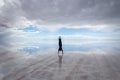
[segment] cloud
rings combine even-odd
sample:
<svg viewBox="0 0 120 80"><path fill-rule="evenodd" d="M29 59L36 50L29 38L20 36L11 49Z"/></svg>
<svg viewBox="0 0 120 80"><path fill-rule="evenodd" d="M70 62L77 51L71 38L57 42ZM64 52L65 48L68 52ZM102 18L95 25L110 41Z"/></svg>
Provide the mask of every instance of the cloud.
<svg viewBox="0 0 120 80"><path fill-rule="evenodd" d="M40 27L42 27L48 29L58 29L62 27L73 27L71 28L78 27L85 27L85 26L96 29L107 29L105 30L117 28L120 26L119 20L120 22L120 11L119 9L120 5L120 1L118 0L4 0L4 3L3 0L0 9L1 9L0 16L1 20L0 21L1 26L14 27L24 27L24 24L32 24L37 25ZM22 25L19 24L22 22Z"/></svg>

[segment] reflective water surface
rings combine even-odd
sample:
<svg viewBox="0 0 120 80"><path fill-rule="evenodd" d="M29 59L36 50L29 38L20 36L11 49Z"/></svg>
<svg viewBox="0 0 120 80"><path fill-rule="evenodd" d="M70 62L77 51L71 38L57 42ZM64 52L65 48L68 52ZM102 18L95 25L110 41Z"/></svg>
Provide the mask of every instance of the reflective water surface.
<svg viewBox="0 0 120 80"><path fill-rule="evenodd" d="M116 50L120 50L120 44L119 46L120 42L120 41L91 41L87 42L83 42L85 43L81 42L78 44L63 44L63 48L65 52L70 51L79 51L86 52L96 50L102 50L100 49L107 50L112 50L110 49ZM49 51L53 51L57 52L58 48L58 45L56 41L56 44L48 44L44 43L40 44L41 43L36 44L28 45L30 44L25 45L27 44L21 45L22 44L18 45L17 51L20 52L25 52L30 54L34 54L40 51L43 52L41 51L45 52Z"/></svg>

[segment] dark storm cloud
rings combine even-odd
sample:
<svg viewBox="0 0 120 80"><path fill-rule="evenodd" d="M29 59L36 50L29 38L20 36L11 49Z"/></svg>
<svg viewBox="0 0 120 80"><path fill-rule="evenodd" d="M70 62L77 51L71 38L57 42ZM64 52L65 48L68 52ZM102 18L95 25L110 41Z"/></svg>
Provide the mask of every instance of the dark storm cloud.
<svg viewBox="0 0 120 80"><path fill-rule="evenodd" d="M41 20L48 22L46 23L51 23L51 22L55 23L59 23L76 24L112 24L119 24L117 23L120 19L120 11L119 9L120 5L120 1L118 0L21 0L22 8L22 9L25 13L25 16L29 19L33 19L31 20L38 19L43 19Z"/></svg>
<svg viewBox="0 0 120 80"><path fill-rule="evenodd" d="M43 24L47 25L52 24L60 24L75 25L79 26L84 25L105 25L112 26L112 28L113 28L117 26L117 28L120 24L119 25L120 17L120 8L119 10L120 4L120 0L10 0L5 0L5 4L2 6L0 15L1 13L0 19L1 17L0 24L1 24L13 27L12 25L16 23L18 23L17 22L21 16L26 18L31 21L33 20L37 22L39 24ZM41 21L43 22L40 22Z"/></svg>

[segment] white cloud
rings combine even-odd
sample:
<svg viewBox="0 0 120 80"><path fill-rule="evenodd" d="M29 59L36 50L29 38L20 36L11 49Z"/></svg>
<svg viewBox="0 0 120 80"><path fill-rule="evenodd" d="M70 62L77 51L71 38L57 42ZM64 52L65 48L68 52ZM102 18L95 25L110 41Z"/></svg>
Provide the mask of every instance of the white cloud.
<svg viewBox="0 0 120 80"><path fill-rule="evenodd" d="M120 13L119 7L120 1L118 0L59 0L20 0L1 0L1 4L0 5L2 5L0 16L1 20L0 21L0 26L7 27L23 27L30 24L47 29L53 31L62 27L70 27L74 28L81 27L87 27L98 30L100 29L107 30L111 30L120 26L119 21L120 21L120 17L119 13Z"/></svg>
<svg viewBox="0 0 120 80"><path fill-rule="evenodd" d="M0 0L0 9L4 4L4 0Z"/></svg>

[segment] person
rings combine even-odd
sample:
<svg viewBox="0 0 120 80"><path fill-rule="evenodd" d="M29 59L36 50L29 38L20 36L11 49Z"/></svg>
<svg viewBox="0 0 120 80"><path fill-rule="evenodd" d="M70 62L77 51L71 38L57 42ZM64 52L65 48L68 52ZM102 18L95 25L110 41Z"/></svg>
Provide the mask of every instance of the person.
<svg viewBox="0 0 120 80"><path fill-rule="evenodd" d="M61 50L63 55L62 43L61 37L60 35L58 41L59 39L59 46L58 53L59 55L59 50L60 52Z"/></svg>

